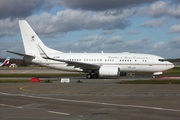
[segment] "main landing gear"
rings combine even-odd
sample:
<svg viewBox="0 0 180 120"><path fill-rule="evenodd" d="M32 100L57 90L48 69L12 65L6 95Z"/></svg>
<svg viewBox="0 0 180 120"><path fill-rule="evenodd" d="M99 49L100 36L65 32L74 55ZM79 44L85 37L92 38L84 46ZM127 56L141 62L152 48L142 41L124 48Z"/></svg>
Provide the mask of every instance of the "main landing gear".
<svg viewBox="0 0 180 120"><path fill-rule="evenodd" d="M99 78L99 75L95 73L94 74L90 73L86 75L86 78L89 79L96 78L94 79Z"/></svg>

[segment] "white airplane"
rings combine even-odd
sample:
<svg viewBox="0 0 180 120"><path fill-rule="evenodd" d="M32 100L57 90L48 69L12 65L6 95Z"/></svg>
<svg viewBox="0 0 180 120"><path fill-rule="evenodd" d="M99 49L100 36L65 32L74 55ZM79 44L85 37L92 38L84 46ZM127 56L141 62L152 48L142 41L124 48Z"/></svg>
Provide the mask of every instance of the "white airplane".
<svg viewBox="0 0 180 120"><path fill-rule="evenodd" d="M8 52L19 55L24 57L24 60L41 65L47 67L60 70L76 72L82 72L87 73L86 78L90 79L91 78L97 78L100 76L124 76L129 72L150 72L154 74L152 75L158 75L163 73L163 71L173 68L174 66L173 64L167 61L163 58L155 55L146 54L126 53L65 53L49 48L43 44L43 43L37 35L30 26L25 20L19 20L19 24L25 51L25 54L11 51L6 51Z"/></svg>
<svg viewBox="0 0 180 120"><path fill-rule="evenodd" d="M0 66L3 67L8 65L10 60L10 57L8 57L3 61L5 62L0 62Z"/></svg>

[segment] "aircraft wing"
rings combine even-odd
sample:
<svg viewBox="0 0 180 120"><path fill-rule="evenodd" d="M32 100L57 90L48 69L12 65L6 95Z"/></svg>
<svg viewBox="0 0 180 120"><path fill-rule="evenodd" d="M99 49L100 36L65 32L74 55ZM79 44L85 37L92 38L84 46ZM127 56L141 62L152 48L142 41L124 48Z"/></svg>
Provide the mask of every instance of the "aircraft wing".
<svg viewBox="0 0 180 120"><path fill-rule="evenodd" d="M84 62L71 61L59 59L53 58L48 56L38 44L37 46L38 48L40 53L43 58L52 60L56 61L63 62L67 63L67 66L74 66L74 68L79 68L84 70L82 71L91 70L98 70L100 67L100 65L98 64L82 63Z"/></svg>
<svg viewBox="0 0 180 120"><path fill-rule="evenodd" d="M45 59L50 59L56 61L64 62L67 63L67 66L74 66L74 68L79 68L85 70L87 70L91 69L95 70L100 68L100 65L96 64L92 64L80 62L72 61L57 59L56 59L48 57L48 58Z"/></svg>
<svg viewBox="0 0 180 120"><path fill-rule="evenodd" d="M36 57L34 56L25 54L16 52L11 51L7 51L7 52L15 54L20 56L29 57Z"/></svg>

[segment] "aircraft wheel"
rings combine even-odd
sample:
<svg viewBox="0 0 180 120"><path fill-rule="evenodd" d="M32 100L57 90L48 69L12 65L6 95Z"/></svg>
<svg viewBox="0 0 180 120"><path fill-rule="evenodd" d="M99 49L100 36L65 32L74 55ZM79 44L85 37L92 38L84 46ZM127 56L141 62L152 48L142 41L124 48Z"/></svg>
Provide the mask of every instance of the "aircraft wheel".
<svg viewBox="0 0 180 120"><path fill-rule="evenodd" d="M156 78L156 76L152 75L152 78Z"/></svg>
<svg viewBox="0 0 180 120"><path fill-rule="evenodd" d="M99 78L99 75L97 74L93 74L93 76L91 77L95 78Z"/></svg>
<svg viewBox="0 0 180 120"><path fill-rule="evenodd" d="M91 79L92 78L92 74L87 74L86 77L87 79Z"/></svg>

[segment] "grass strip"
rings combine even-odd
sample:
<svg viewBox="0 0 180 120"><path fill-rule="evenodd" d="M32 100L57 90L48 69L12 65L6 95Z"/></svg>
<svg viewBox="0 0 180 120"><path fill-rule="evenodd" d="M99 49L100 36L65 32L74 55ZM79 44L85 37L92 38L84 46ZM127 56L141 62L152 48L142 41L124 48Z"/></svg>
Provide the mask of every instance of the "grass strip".
<svg viewBox="0 0 180 120"><path fill-rule="evenodd" d="M30 80L0 80L0 83L25 83L30 82ZM56 80L49 80L51 81L44 80L39 81L42 83L52 83L54 81L58 81Z"/></svg>
<svg viewBox="0 0 180 120"><path fill-rule="evenodd" d="M176 67L172 69L164 72L164 74L168 74L166 75L170 74L173 74L180 75L180 67Z"/></svg>
<svg viewBox="0 0 180 120"><path fill-rule="evenodd" d="M0 80L0 83L23 83L30 82L30 80Z"/></svg>
<svg viewBox="0 0 180 120"><path fill-rule="evenodd" d="M58 74L54 73L39 73L37 74L33 73L21 74L17 73L13 73L11 74L0 74L0 77L42 77L40 78L47 77L71 77L82 76L86 76L83 74L60 74L56 73Z"/></svg>

